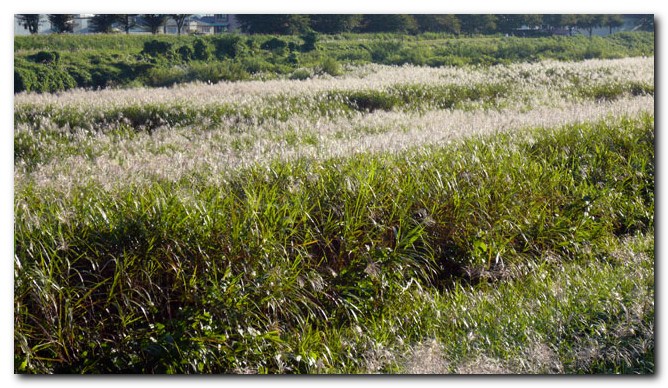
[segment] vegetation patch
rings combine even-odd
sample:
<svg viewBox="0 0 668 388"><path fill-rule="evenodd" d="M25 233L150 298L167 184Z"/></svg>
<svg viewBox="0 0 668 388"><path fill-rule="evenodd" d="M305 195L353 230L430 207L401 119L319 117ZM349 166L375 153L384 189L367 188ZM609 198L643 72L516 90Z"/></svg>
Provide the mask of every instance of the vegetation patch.
<svg viewBox="0 0 668 388"><path fill-rule="evenodd" d="M654 117L646 116L554 129L465 140L450 147L432 147L395 154L367 154L321 161L304 160L242 170L219 186L198 183L197 177L184 176L180 183L160 182L108 191L94 185L71 187L69 196L28 184L22 185L15 195L15 371L25 373L82 373L119 372L164 373L309 372L352 373L368 371L399 372L409 346L433 337L444 347L440 356L449 361L442 367L451 372L474 370L480 353L497 361L503 371L521 367L506 363L528 347L544 343L564 372L654 372L653 333Z"/></svg>
<svg viewBox="0 0 668 388"><path fill-rule="evenodd" d="M44 35L15 37L15 91L50 92L75 88L94 88L136 86L161 86L194 81L211 82L243 80L256 73L260 77L288 77L301 66L334 76L342 74L342 64L365 64L449 66L482 65L486 66L522 62L535 62L546 59L569 61L597 58L616 58L654 55L654 34L650 32L623 32L603 37L587 37L583 36L526 38L512 37L485 37L461 38L445 33L426 33L415 36L387 33L324 36L308 33L297 36L257 35L191 36L123 36L102 34L97 36L68 36ZM54 76L42 77L41 73L52 73L54 63L62 64L59 71L75 81L55 83L49 80ZM176 68L183 68L186 75L174 75ZM188 71L191 66L199 67L200 71ZM220 71L221 67L237 69L231 71ZM202 71L201 67L212 67L210 71ZM215 72L216 77L207 76Z"/></svg>

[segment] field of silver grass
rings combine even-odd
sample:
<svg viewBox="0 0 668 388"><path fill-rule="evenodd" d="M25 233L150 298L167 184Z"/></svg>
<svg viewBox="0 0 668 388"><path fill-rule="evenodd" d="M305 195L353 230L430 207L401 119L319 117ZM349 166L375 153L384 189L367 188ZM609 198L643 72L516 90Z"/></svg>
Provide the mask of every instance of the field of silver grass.
<svg viewBox="0 0 668 388"><path fill-rule="evenodd" d="M26 167L20 155L16 163L15 184L19 188L27 181L64 192L74 185L95 182L105 187L150 181L155 178L177 181L189 174L201 173L214 181L224 179L230 171L280 160L340 157L360 152L397 151L429 145L443 145L462 137L535 127L555 127L570 123L593 121L653 111L653 57L566 63L552 61L485 68L424 68L411 66L395 67L372 65L356 69L342 78L316 79L305 81L281 81L224 83L216 85L193 84L167 89L143 89L65 92L58 94L20 94L15 97L17 146L26 146L28 155L41 154L39 165ZM449 109L426 108L416 111L404 109L412 100L382 110L341 113L318 110L319 100L326 98L326 92L345 90L382 91L397 85L426 87L454 85L502 85L507 92L485 105L465 95L457 108ZM98 130L54 123L50 118L62 112L77 112L87 124L104 112L130 107L155 106L157 110L167 112L192 107L193 111L207 112L204 107L221 104L229 105L250 112L250 118L242 120L233 115L212 126L204 115L182 126L179 122L158 124L150 132L128 127L127 120L121 117ZM604 84L620 92L602 97L577 95L576 91L594 89ZM635 93L614 85L645 85L652 93ZM255 119L268 107L282 112L279 118ZM287 106L283 103L291 98L299 98L299 105ZM30 121L22 119L21 112L29 106Z"/></svg>
<svg viewBox="0 0 668 388"><path fill-rule="evenodd" d="M654 80L653 57L566 63L548 62L489 67L443 68L364 66L340 78L186 85L165 89L74 91L51 95L21 94L15 96L14 234L15 373L654 373Z"/></svg>

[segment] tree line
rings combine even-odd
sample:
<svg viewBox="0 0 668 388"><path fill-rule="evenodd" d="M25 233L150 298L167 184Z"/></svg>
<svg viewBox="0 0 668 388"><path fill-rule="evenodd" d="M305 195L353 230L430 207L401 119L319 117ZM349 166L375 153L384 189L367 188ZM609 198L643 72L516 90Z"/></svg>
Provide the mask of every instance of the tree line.
<svg viewBox="0 0 668 388"><path fill-rule="evenodd" d="M138 27L156 35L169 19L174 20L177 26L177 33L180 34L184 25L186 20L192 14L96 14L90 19L91 25L90 27L92 32L101 33L111 33L116 26L128 34L133 28ZM49 22L53 31L57 33L72 33L74 29L75 14L47 14L46 18ZM37 34L42 23L42 15L38 14L17 14L16 16L20 25L33 34Z"/></svg>
<svg viewBox="0 0 668 388"><path fill-rule="evenodd" d="M575 29L587 31L590 37L594 28L607 27L611 33L624 24L623 16L618 14L417 14L413 15L403 14L241 14L235 15L242 32L253 34L301 34L312 31L320 33L333 34L348 32L390 32L416 34L426 32L444 32L457 35L494 34L499 33L512 34L522 27L535 30L552 31L563 28L571 32ZM190 14L96 14L91 19L91 28L93 32L110 33L116 25L128 34L133 27L140 27L156 35L169 19L175 20L178 35ZM74 25L74 14L48 14L47 18L55 32L60 33L72 32ZM18 22L32 34L37 34L41 19L38 14L17 14ZM641 29L654 31L653 15L635 15Z"/></svg>
<svg viewBox="0 0 668 388"><path fill-rule="evenodd" d="M311 30L322 33L333 34L347 32L393 32L413 34L427 32L442 32L469 35L479 34L514 33L520 28L552 30L559 29L584 29L591 35L594 28L607 27L612 31L625 23L621 14L419 14L412 15L404 14L325 14L311 15L289 14L279 15L275 14L267 15L254 14L252 15L235 15L243 32L250 33L281 34L296 34ZM644 18L643 23L647 24L647 29L653 29L653 15L638 15L639 19Z"/></svg>

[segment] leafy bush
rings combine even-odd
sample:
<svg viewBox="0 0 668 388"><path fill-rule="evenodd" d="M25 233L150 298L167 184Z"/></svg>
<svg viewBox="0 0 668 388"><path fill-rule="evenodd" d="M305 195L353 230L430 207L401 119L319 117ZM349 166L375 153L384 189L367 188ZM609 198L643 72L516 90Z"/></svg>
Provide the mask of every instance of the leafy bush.
<svg viewBox="0 0 668 388"><path fill-rule="evenodd" d="M150 69L145 76L145 83L150 86L159 87L171 86L177 83L188 81L188 71L182 67L176 66L172 67L155 67Z"/></svg>
<svg viewBox="0 0 668 388"><path fill-rule="evenodd" d="M124 82L123 71L117 67L109 64L95 66L90 72L91 76L91 86L98 88L103 88L120 85Z"/></svg>
<svg viewBox="0 0 668 388"><path fill-rule="evenodd" d="M38 83L38 79L35 73L32 69L24 67L14 67L14 93L18 93L24 91L32 91L36 89Z"/></svg>
<svg viewBox="0 0 668 388"><path fill-rule="evenodd" d="M251 56L249 57L244 57L241 61L241 66L246 69L247 72L254 74L264 72L276 72L276 66L268 62L259 56Z"/></svg>
<svg viewBox="0 0 668 388"><path fill-rule="evenodd" d="M189 46L182 46L177 49L177 52L182 60L186 62L191 61L194 57L194 53L193 49Z"/></svg>
<svg viewBox="0 0 668 388"><path fill-rule="evenodd" d="M346 103L352 108L359 111L372 112L379 110L390 111L401 102L398 97L394 95L380 91L374 90L361 90L359 91L353 91L346 94L345 99Z"/></svg>
<svg viewBox="0 0 668 388"><path fill-rule="evenodd" d="M197 39L193 44L194 51L193 55L193 59L205 61L210 59L211 55L211 49L207 42L201 39Z"/></svg>
<svg viewBox="0 0 668 388"><path fill-rule="evenodd" d="M382 41L371 44L369 50L371 54L372 61L378 63L385 63L386 60L397 53L404 48L404 44L400 41L390 40L388 41Z"/></svg>
<svg viewBox="0 0 668 388"><path fill-rule="evenodd" d="M73 77L68 74L64 67L51 65L33 63L19 60L15 61L14 76L14 92L30 91L39 92L55 92L70 89L76 87L77 83Z"/></svg>
<svg viewBox="0 0 668 388"><path fill-rule="evenodd" d="M617 82L613 83L607 83L595 85L577 85L573 87L573 95L588 99L594 99L600 101L608 100L609 101L618 99L628 94L635 96L642 95L654 95L654 86L655 85L637 82Z"/></svg>
<svg viewBox="0 0 668 388"><path fill-rule="evenodd" d="M215 49L215 56L220 60L228 58L232 59L236 58L240 56L247 50L247 46L245 45L244 41L241 36L237 35L223 35L225 36L218 37L213 40L213 42Z"/></svg>
<svg viewBox="0 0 668 388"><path fill-rule="evenodd" d="M160 40L152 40L144 43L142 54L152 57L157 57L161 56L164 57L169 57L173 55L172 48L173 44L169 42Z"/></svg>
<svg viewBox="0 0 668 388"><path fill-rule="evenodd" d="M389 64L396 65L411 64L421 66L425 65L427 62L433 55L429 48L425 48L418 46L419 47L405 48L395 55L391 55L384 61Z"/></svg>
<svg viewBox="0 0 668 388"><path fill-rule="evenodd" d="M60 53L56 51L40 51L33 55L28 56L27 58L34 62L38 63L47 64L58 64L60 57Z"/></svg>
<svg viewBox="0 0 668 388"><path fill-rule="evenodd" d="M222 81L239 81L248 79L250 75L240 63L229 61L222 61L224 62L206 63L191 63L189 71L189 79L215 83Z"/></svg>
<svg viewBox="0 0 668 388"><path fill-rule="evenodd" d="M312 73L309 69L305 68L298 68L290 75L289 79L294 80L305 80L311 77Z"/></svg>
<svg viewBox="0 0 668 388"><path fill-rule="evenodd" d="M313 51L317 49L316 45L319 37L318 33L314 31L310 31L300 36L304 42L300 48L301 52L308 52Z"/></svg>
<svg viewBox="0 0 668 388"><path fill-rule="evenodd" d="M65 66L65 69L68 73L76 81L77 87L88 87L93 86L93 78L90 70L87 66L83 66L83 63L78 65L71 65Z"/></svg>
<svg viewBox="0 0 668 388"><path fill-rule="evenodd" d="M282 54L287 47L289 43L279 38L275 37L266 41L260 45L260 49L271 51L277 53Z"/></svg>
<svg viewBox="0 0 668 388"><path fill-rule="evenodd" d="M426 61L426 65L432 67L452 66L459 67L463 66L471 62L465 58L450 56L435 56L430 58Z"/></svg>
<svg viewBox="0 0 668 388"><path fill-rule="evenodd" d="M338 60L343 61L356 63L360 62L363 63L372 62L372 56L369 50L359 47L346 47L340 50L336 50L333 54Z"/></svg>
<svg viewBox="0 0 668 388"><path fill-rule="evenodd" d="M329 57L325 57L320 64L320 69L325 73L334 76L342 75L343 71L341 64L334 59Z"/></svg>
<svg viewBox="0 0 668 388"><path fill-rule="evenodd" d="M299 59L299 54L296 52L292 52L288 55L287 60L287 62L292 65L295 66L299 65L300 60Z"/></svg>

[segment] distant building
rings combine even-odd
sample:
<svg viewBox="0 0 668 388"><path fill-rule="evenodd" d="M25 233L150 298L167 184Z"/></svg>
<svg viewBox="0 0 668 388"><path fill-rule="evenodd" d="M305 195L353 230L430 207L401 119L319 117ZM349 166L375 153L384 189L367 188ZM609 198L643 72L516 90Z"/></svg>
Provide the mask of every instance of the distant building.
<svg viewBox="0 0 668 388"><path fill-rule="evenodd" d="M74 26L73 34L87 34L92 33L91 28L90 20L95 14L79 14L75 15L74 22Z"/></svg>
<svg viewBox="0 0 668 388"><path fill-rule="evenodd" d="M206 23L213 27L213 34L219 34L225 32L234 32L239 30L239 25L234 15L226 14L212 14L208 15L203 15L198 18L201 22Z"/></svg>

